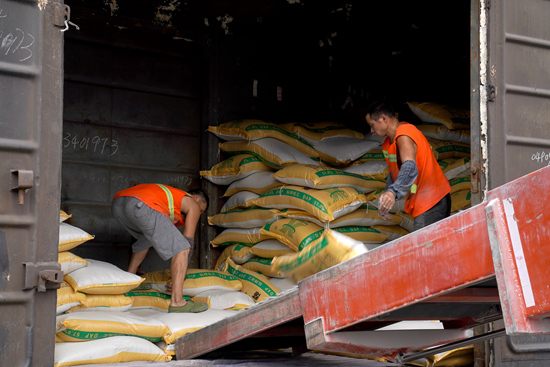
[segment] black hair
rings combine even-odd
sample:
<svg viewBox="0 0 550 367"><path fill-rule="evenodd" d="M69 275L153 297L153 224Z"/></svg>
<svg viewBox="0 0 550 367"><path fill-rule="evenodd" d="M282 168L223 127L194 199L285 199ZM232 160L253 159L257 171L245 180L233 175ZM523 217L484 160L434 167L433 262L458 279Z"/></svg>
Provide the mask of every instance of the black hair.
<svg viewBox="0 0 550 367"><path fill-rule="evenodd" d="M386 102L382 100L376 100L368 105L366 110L366 114L368 114L372 120L376 120L380 119L381 115L386 115L389 117L395 117L395 112L392 106Z"/></svg>
<svg viewBox="0 0 550 367"><path fill-rule="evenodd" d="M190 190L186 191L189 195L193 196L195 195L200 197L203 199L207 206L208 208L209 202L209 198L205 191L199 188L197 188Z"/></svg>

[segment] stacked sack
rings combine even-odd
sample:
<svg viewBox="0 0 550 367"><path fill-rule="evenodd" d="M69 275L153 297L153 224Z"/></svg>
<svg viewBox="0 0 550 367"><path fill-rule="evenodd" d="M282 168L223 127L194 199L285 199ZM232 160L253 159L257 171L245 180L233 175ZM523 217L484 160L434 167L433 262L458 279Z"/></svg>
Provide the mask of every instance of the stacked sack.
<svg viewBox="0 0 550 367"><path fill-rule="evenodd" d="M411 111L422 121L415 126L428 138L435 157L451 185L451 198L452 204L451 213L467 208L471 205L471 168L470 159L471 155L470 144L470 111L447 105L428 102L408 102Z"/></svg>
<svg viewBox="0 0 550 367"><path fill-rule="evenodd" d="M137 286L143 281L140 277L123 271L113 265L92 259L83 259L68 251L94 237L79 228L63 222L72 216L60 210L59 247L59 262L64 273L64 281L57 293L55 367L59 367L92 363L126 362L131 361L169 361L170 357L152 342L160 340L167 334L167 326L158 321L144 319L126 312L132 303L132 298L125 297L124 293Z"/></svg>
<svg viewBox="0 0 550 367"><path fill-rule="evenodd" d="M342 243L340 235L325 236L329 241L322 242L324 233L330 228L355 240L353 245L347 244L342 247L352 251L356 243L376 246L390 239L388 235L376 229L376 225L400 228L396 232L402 235L409 232L397 226L403 220L398 217L391 221L385 221L378 217L376 208L367 205L369 200L364 194L384 188L388 170L385 161L367 162L357 162L360 158L380 148L380 141L365 139L364 135L335 123L277 125L256 120L237 120L208 129L223 141L219 147L230 157L206 171L201 171L201 176L218 185L228 186L224 194L228 199L221 212L208 218L210 224L224 229L211 243L214 247L225 246L215 268L239 276L241 280L254 276L254 283L266 285L263 289L252 289L252 298L259 301L278 293L277 286L283 291L302 277L294 276L288 265L283 273L273 262L283 257L299 256L305 249L316 244ZM360 173L346 172L353 167Z"/></svg>

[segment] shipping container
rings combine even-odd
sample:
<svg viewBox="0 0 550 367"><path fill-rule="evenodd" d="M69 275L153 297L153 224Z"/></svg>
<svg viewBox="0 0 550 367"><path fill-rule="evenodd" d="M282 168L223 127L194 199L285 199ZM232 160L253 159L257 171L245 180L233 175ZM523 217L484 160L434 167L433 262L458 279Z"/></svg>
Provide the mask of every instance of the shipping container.
<svg viewBox="0 0 550 367"><path fill-rule="evenodd" d="M256 119L274 123L336 121L368 134L364 113L368 101L382 97L396 106L401 120L416 122L406 102L436 102L470 110L471 180L472 205L484 202L489 191L550 164L550 31L546 25L550 15L550 2L543 0L467 0L444 4L440 1L280 0L255 1L243 0L138 1L124 0L68 0L62 1L0 0L0 104L3 112L0 121L0 165L4 190L0 202L0 365L17 366L53 365L56 290L63 277L57 262L59 209L71 214L69 223L95 236L74 250L78 256L106 261L126 270L133 240L111 215L111 200L117 191L140 183L160 182L182 189L201 187L210 195L210 205L198 228L191 268L212 269L220 252L209 245L218 232L204 217L218 213L224 202L220 188L200 178L199 172L220 162L219 141L206 128L237 119ZM500 366L544 366L549 353L513 353L503 337L487 343L484 359L491 359ZM168 268L169 264L151 251L142 266L145 272Z"/></svg>

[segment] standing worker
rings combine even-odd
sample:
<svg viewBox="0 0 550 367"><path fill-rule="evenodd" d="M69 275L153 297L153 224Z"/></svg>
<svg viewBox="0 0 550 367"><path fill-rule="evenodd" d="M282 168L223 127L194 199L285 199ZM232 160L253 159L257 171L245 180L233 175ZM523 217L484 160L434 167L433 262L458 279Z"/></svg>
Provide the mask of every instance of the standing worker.
<svg viewBox="0 0 550 367"><path fill-rule="evenodd" d="M450 184L441 169L425 136L413 125L406 122L400 122L395 116L393 108L388 104L382 101L375 101L366 110L366 120L372 132L379 137L386 137L382 149L390 171L386 184L385 190L379 198L379 215L383 218L389 218L389 211L397 200L407 197L405 204L405 211L414 217L414 231L422 228L449 216L451 207L450 190Z"/></svg>
<svg viewBox="0 0 550 367"><path fill-rule="evenodd" d="M158 184L141 184L118 192L114 197L112 208L113 215L137 241L132 246L132 252L128 272L135 274L151 246L155 248L160 257L164 260L171 259L171 274L172 280L171 289L172 295L168 312L203 312L209 307L204 303L195 303L191 300L182 300L183 285L187 270L190 251L194 245L194 237L197 224L201 215L206 209L208 205L208 197L202 190L198 189L186 192L169 186ZM183 235L176 227L184 225Z"/></svg>

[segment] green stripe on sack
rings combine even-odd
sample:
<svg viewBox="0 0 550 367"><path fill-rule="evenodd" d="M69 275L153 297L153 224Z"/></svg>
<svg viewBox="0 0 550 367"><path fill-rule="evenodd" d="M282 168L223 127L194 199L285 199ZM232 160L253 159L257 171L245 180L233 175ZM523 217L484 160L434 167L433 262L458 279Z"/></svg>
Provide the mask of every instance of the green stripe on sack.
<svg viewBox="0 0 550 367"><path fill-rule="evenodd" d="M300 127L302 127L307 130L314 133L323 134L327 132L337 130L341 130L345 129L345 127L337 126L331 126L323 128L310 128L300 125Z"/></svg>
<svg viewBox="0 0 550 367"><path fill-rule="evenodd" d="M306 202L315 207L324 213L329 214L324 204L318 200L311 196L299 191L291 189L279 188L275 188L267 192L260 196L260 198L265 197L286 195L287 196L291 196Z"/></svg>
<svg viewBox="0 0 550 367"><path fill-rule="evenodd" d="M142 338L148 340L152 342L157 342L163 339L160 337L150 337L139 335L123 333L105 332L99 332L83 331L68 329L62 331L62 333L74 339L86 340L90 340L101 339L114 336L134 336Z"/></svg>
<svg viewBox="0 0 550 367"><path fill-rule="evenodd" d="M252 259L246 262L249 263L257 263L265 265L271 265L272 261L272 259L270 258L265 258L257 257Z"/></svg>
<svg viewBox="0 0 550 367"><path fill-rule="evenodd" d="M377 230L370 227L350 226L348 227L342 227L334 228L334 232L335 231L342 234L349 233L374 233L379 234L381 233Z"/></svg>
<svg viewBox="0 0 550 367"><path fill-rule="evenodd" d="M311 234L302 240L299 245L299 250L301 250L307 246L315 240L319 239L322 235L324 231L324 229L321 229Z"/></svg>
<svg viewBox="0 0 550 367"><path fill-rule="evenodd" d="M321 178L321 177L336 176L347 176L356 178L367 181L378 181L371 178L368 178L358 174L350 173L344 171L338 170L326 169L315 173L315 175Z"/></svg>
<svg viewBox="0 0 550 367"><path fill-rule="evenodd" d="M247 151L244 150L240 151L231 151L225 152L233 155L246 154L253 155L259 159L260 161L273 168L279 169L282 167L279 165L274 163L267 160L261 156L257 153L252 151Z"/></svg>
<svg viewBox="0 0 550 367"><path fill-rule="evenodd" d="M237 208L239 209L234 209L218 213L221 214L241 213L252 211L255 210L269 211L273 209L269 208L264 208L256 206L252 207L243 209Z"/></svg>
<svg viewBox="0 0 550 367"><path fill-rule="evenodd" d="M220 247L233 245L236 244L245 246L250 247L252 247L255 243L240 242L234 241L226 241L228 242L223 242L219 244L216 244L216 246L220 246Z"/></svg>
<svg viewBox="0 0 550 367"><path fill-rule="evenodd" d="M277 294L275 291L261 280L257 278L250 274L244 273L236 269L229 265L227 271L231 273L238 278L248 281L254 284L264 291L267 294L271 297L275 297Z"/></svg>
<svg viewBox="0 0 550 367"><path fill-rule="evenodd" d="M449 181L449 184L452 186L462 183L469 182L471 182L471 177L469 176L465 176L467 177L455 178Z"/></svg>
<svg viewBox="0 0 550 367"><path fill-rule="evenodd" d="M265 124L253 124L248 126L245 130L246 131L259 130L269 130L276 131L287 136L292 138L310 147L313 147L309 143L302 138L298 136L298 135L288 131L276 126Z"/></svg>
<svg viewBox="0 0 550 367"><path fill-rule="evenodd" d="M171 295L160 292L136 291L132 291L124 294L125 297L149 297L158 298L162 299L167 300L171 299Z"/></svg>
<svg viewBox="0 0 550 367"><path fill-rule="evenodd" d="M237 280L235 277L227 274L211 272L201 272L197 273L188 273L186 276L187 279L199 279L203 278L212 277L220 278L226 280L232 281Z"/></svg>
<svg viewBox="0 0 550 367"><path fill-rule="evenodd" d="M260 162L262 161L258 158L259 157L253 156L242 159L239 163L239 167L240 167L246 164Z"/></svg>
<svg viewBox="0 0 550 367"><path fill-rule="evenodd" d="M448 152L453 151L470 154L470 147L461 146L459 145L452 144L450 145L444 146L436 148L435 151L439 153L444 153Z"/></svg>
<svg viewBox="0 0 550 367"><path fill-rule="evenodd" d="M278 268L283 273L290 271L288 270L293 270L304 263L312 258L323 249L328 245L328 241L326 237L314 245L308 247L308 251L299 252L297 257L288 263L279 265Z"/></svg>

